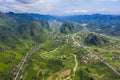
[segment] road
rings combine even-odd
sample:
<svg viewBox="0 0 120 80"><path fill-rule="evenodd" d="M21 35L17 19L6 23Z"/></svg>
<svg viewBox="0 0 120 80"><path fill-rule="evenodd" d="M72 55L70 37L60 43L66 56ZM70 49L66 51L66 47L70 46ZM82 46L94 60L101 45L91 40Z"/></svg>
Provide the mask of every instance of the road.
<svg viewBox="0 0 120 80"><path fill-rule="evenodd" d="M73 75L74 77L77 70L78 65L78 61L76 55L74 54L71 55L73 56L75 61L75 65L73 69L73 74L72 75L67 77L65 80L71 80L71 78Z"/></svg>
<svg viewBox="0 0 120 80"><path fill-rule="evenodd" d="M73 69L73 73L72 76L68 76L65 80L71 80L71 78L73 75L74 77L77 70L78 64L77 58L75 54L72 54L74 58L75 62L75 65ZM73 43L76 44L76 45L81 47L81 45L76 41L74 37L76 35L75 33L72 37Z"/></svg>
<svg viewBox="0 0 120 80"><path fill-rule="evenodd" d="M86 28L87 24L83 23L84 24L80 24L75 22L70 22L72 23L79 26L82 26L84 29L85 30L91 33L95 34L108 38L115 40L120 41L120 39L113 37L103 34L101 34L94 32L89 31L87 27Z"/></svg>
<svg viewBox="0 0 120 80"><path fill-rule="evenodd" d="M40 46L36 47L35 45L35 47L31 47L30 51L28 52L27 53L21 60L19 63L18 71L17 71L15 76L14 79L14 80L18 80L17 79L20 73L23 68L23 67L25 64L27 60L34 52L40 48Z"/></svg>
<svg viewBox="0 0 120 80"><path fill-rule="evenodd" d="M75 75L78 65L78 63L77 58L75 54L72 54L74 58L75 62L75 65L73 69L73 75L71 76L75 76Z"/></svg>
<svg viewBox="0 0 120 80"><path fill-rule="evenodd" d="M120 39L110 36L104 34L100 34L95 32L92 32L88 31L91 33L98 35L111 39L118 41L120 41Z"/></svg>
<svg viewBox="0 0 120 80"><path fill-rule="evenodd" d="M75 35L76 35L75 33L72 37L73 43L78 46L83 48L86 49L86 46L77 42L75 39Z"/></svg>
<svg viewBox="0 0 120 80"><path fill-rule="evenodd" d="M74 22L70 22L76 25L81 26L85 29L83 30L89 31L87 27L85 26L89 25L85 23L81 24Z"/></svg>
<svg viewBox="0 0 120 80"><path fill-rule="evenodd" d="M100 60L108 67L118 75L120 76L120 74L116 69L106 62L105 63L104 59L102 59L99 57L95 55L97 57L95 58L98 58ZM73 42L74 40L74 44L76 44L76 45L81 47L86 50L86 47L85 47L80 44L75 40L75 35L76 35L75 33L72 37ZM93 55L95 54L92 54L92 52L87 50L89 53Z"/></svg>
<svg viewBox="0 0 120 80"><path fill-rule="evenodd" d="M115 40L120 41L120 39L113 37L103 34L101 34L94 32L90 32L87 28L86 26L83 26L85 30L86 30L91 33L99 35L105 37ZM120 76L120 73L114 68L102 59L102 62L107 66L118 75ZM97 58L99 58L98 56Z"/></svg>
<svg viewBox="0 0 120 80"><path fill-rule="evenodd" d="M120 76L120 73L114 68L106 62L104 61L102 61L103 63L113 71L118 75Z"/></svg>

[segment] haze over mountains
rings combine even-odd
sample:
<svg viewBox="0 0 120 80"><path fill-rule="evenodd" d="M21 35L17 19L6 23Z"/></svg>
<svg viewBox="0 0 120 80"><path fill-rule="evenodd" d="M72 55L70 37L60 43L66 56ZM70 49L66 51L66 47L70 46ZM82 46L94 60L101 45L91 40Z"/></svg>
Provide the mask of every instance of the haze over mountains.
<svg viewBox="0 0 120 80"><path fill-rule="evenodd" d="M59 27L59 32L67 34L68 33L73 33L78 31L82 29L82 25L80 24L87 24L86 26L90 31L94 31L100 33L104 33L108 35L120 36L120 17L119 15L105 15L101 14L85 15L80 15L62 16L44 15L39 14L25 13L12 13L14 12L4 13L0 12L0 23L1 29L0 33L1 41L6 43L7 42L11 41L18 42L19 37L20 38L27 39L31 39L40 42L42 42L42 40L43 39L37 38L43 36L40 34L44 34L46 32L42 29L48 30L48 31L52 30L49 24L49 22L57 21L62 23L61 27ZM81 25L76 25L75 23L79 24ZM9 44L8 42L7 44ZM17 35L19 36L16 36Z"/></svg>
<svg viewBox="0 0 120 80"><path fill-rule="evenodd" d="M120 6L120 0L0 0L0 80L120 80Z"/></svg>
<svg viewBox="0 0 120 80"><path fill-rule="evenodd" d="M46 15L36 14L35 14L24 13L20 15L24 15L27 16L31 18L31 17L37 20L41 20L52 21L54 20L62 22L75 22L81 24L86 23L84 24L88 24L88 26L86 26L92 30L100 30L98 31L104 33L106 32L113 35L119 35L120 33L119 34L120 27L119 29L120 20L120 16L118 15L109 15L99 14L85 15L78 15L64 16L60 16ZM11 13L6 13L10 16L12 16L12 14L16 15L18 13L14 13L10 12ZM47 25L46 26L47 28Z"/></svg>
<svg viewBox="0 0 120 80"><path fill-rule="evenodd" d="M50 15L46 15L30 13L16 13L12 12L6 13L0 12L0 66L0 79L3 80L29 80L52 80L56 79L61 80L65 80L69 79L76 80L99 80L103 79L108 80L116 80L120 79L119 73L120 69L119 64L120 59L119 58L120 53L119 48L120 50L120 15L106 15L102 14L82 15L59 16Z"/></svg>
<svg viewBox="0 0 120 80"><path fill-rule="evenodd" d="M0 10L3 12L8 12L10 11L20 13L33 13L44 14L61 15L72 15L76 14L74 15L85 14L93 14L97 13L106 14L120 14L120 10L119 6L120 4L120 0L75 0L77 1L71 0L0 0L0 6L1 4Z"/></svg>

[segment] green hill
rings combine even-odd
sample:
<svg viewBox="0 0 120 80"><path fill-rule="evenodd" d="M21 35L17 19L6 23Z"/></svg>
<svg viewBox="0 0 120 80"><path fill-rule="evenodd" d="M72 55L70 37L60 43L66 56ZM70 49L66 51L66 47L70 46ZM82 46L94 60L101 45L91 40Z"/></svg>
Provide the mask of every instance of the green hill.
<svg viewBox="0 0 120 80"><path fill-rule="evenodd" d="M37 42L41 42L45 40L41 40L44 38L40 38L45 34L46 34L44 30L42 29L41 24L42 22L42 26L46 25L47 22L44 22L44 24L42 20L41 23L38 21L34 19L27 17L29 16L21 15L16 16L18 15L13 16L15 17L7 15L2 13L0 13L0 41L6 44L8 44L12 42L10 41L19 43L19 39L23 39L24 41L24 39L33 40ZM47 25L48 27L48 24Z"/></svg>
<svg viewBox="0 0 120 80"><path fill-rule="evenodd" d="M100 45L98 46L103 45L109 43L109 41L105 38L91 33L91 34L88 35L85 39L85 43L89 45L98 45L96 46Z"/></svg>
<svg viewBox="0 0 120 80"><path fill-rule="evenodd" d="M19 14L21 15L12 15L12 16L2 13L0 13L0 66L1 64L0 69L0 79L3 80L12 80L13 75L12 77L11 74L12 76L11 72L15 65L17 65L20 60L29 50L31 46L40 45L38 44L44 43L49 40L49 38L46 31L43 29L40 23L40 21L35 20L35 19L25 15ZM43 25L46 25L46 23L43 23Z"/></svg>
<svg viewBox="0 0 120 80"><path fill-rule="evenodd" d="M74 32L75 26L73 23L68 22L64 22L60 28L60 30L59 28L60 32L65 34L72 33Z"/></svg>

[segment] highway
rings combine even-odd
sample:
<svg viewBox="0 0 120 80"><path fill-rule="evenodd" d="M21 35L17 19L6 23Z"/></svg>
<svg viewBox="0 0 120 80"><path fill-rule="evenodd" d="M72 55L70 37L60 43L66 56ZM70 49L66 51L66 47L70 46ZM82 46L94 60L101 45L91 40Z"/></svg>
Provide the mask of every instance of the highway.
<svg viewBox="0 0 120 80"><path fill-rule="evenodd" d="M106 62L104 61L102 61L103 63L113 71L118 75L120 76L120 73L114 68Z"/></svg>
<svg viewBox="0 0 120 80"><path fill-rule="evenodd" d="M116 69L106 62L104 61L105 60L95 55L97 57L95 58L97 58L102 62L114 72L118 75L120 76L120 74ZM75 33L72 37L72 39L75 45L76 44L78 46L79 46L86 50L87 49L75 40L75 35L76 35ZM93 52L87 51L91 54L94 55L94 54L91 53Z"/></svg>

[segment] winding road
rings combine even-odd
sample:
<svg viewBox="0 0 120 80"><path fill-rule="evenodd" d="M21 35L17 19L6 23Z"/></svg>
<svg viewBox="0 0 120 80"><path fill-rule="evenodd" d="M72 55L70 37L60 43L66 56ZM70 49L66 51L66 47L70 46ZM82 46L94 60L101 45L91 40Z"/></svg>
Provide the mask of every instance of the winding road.
<svg viewBox="0 0 120 80"><path fill-rule="evenodd" d="M72 75L67 77L65 80L71 80L71 77L74 76L75 76L77 70L78 64L77 58L75 54L72 54L72 56L73 56L75 61L75 65L73 69L73 74Z"/></svg>
<svg viewBox="0 0 120 80"><path fill-rule="evenodd" d="M85 30L91 33L95 34L108 38L118 41L120 41L120 39L110 36L103 34L101 34L94 32L89 31L87 27L86 28L87 24L83 23L84 24L80 24L75 22L70 22L72 23L79 26L82 26L84 29Z"/></svg>
<svg viewBox="0 0 120 80"><path fill-rule="evenodd" d="M71 76L75 76L76 71L78 66L78 63L77 58L75 54L72 54L75 60L75 65L73 69L73 75Z"/></svg>
<svg viewBox="0 0 120 80"><path fill-rule="evenodd" d="M105 61L103 60L105 59L102 59L99 57L95 55L97 59L98 58L100 61L101 59L101 63L102 62L109 68L118 75L120 76L120 73L113 67ZM76 45L81 47L86 50L86 48L76 41L74 36L76 35L75 33L72 37L73 42L74 40L74 44L76 44ZM93 53L89 51L87 51L90 53ZM75 55L74 56L75 58Z"/></svg>

